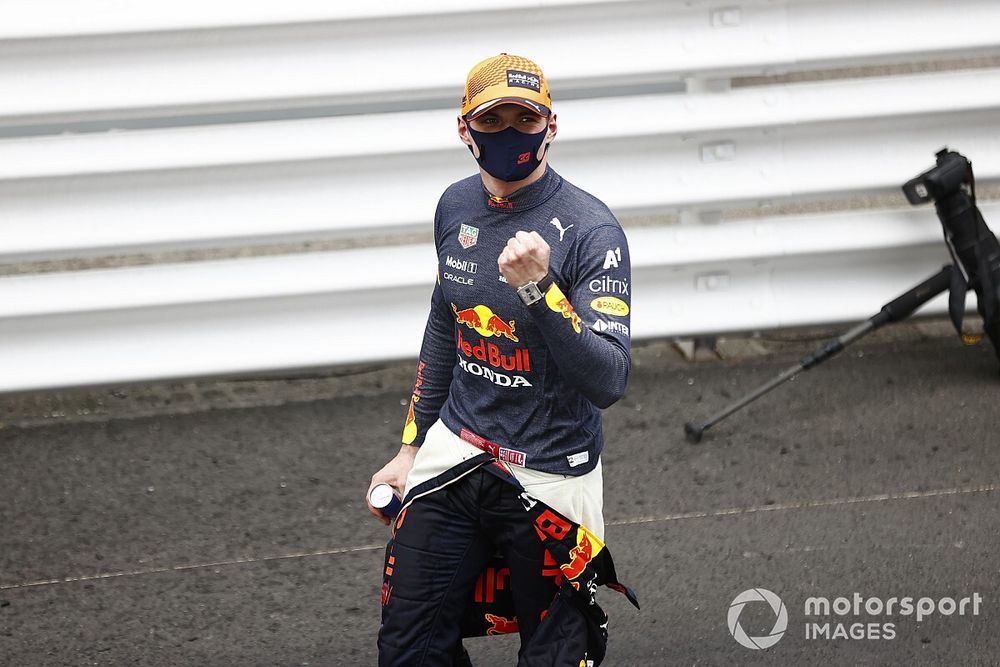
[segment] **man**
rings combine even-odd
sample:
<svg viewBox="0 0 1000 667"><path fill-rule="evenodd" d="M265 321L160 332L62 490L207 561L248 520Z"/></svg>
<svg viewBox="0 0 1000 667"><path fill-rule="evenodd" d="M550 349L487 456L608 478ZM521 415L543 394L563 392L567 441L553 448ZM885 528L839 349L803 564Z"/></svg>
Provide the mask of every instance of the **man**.
<svg viewBox="0 0 1000 667"><path fill-rule="evenodd" d="M618 221L602 202L564 180L548 166L548 149L558 130L542 69L526 58L502 54L477 63L467 78L457 133L479 164L479 174L451 185L440 199L435 216L434 236L439 265L399 454L372 476L371 486L384 482L404 492L404 503L387 556L379 648L381 665L452 665L461 653L461 625L478 576L497 549L507 561L516 619L504 619L507 631L516 626L522 641L522 656L557 590L546 570L547 553L526 514L519 488L587 530L585 534L603 540L601 453L603 443L601 410L624 395L630 369L629 334L630 270L628 244ZM459 465L488 451L497 463L466 472ZM448 470L462 470L456 479L440 480ZM369 505L372 513L386 524L390 521Z"/></svg>

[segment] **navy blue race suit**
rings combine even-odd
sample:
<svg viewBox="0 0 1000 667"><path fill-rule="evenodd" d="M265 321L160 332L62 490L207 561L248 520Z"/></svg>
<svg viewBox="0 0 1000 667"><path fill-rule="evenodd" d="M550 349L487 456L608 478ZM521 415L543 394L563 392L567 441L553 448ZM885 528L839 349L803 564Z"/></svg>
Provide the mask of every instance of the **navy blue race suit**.
<svg viewBox="0 0 1000 667"><path fill-rule="evenodd" d="M434 228L438 272L402 439L404 444L422 445L428 429L439 419L453 433L506 463L557 475L578 476L594 471L604 444L601 411L623 396L629 375L631 279L628 245L620 224L604 204L547 169L540 179L507 197L491 196L478 174L449 186L438 204ZM518 490L488 465L414 501L411 489L387 551L382 597L384 622L379 634L380 665L460 665L462 627L478 583L497 551L506 562L516 619L506 617L494 623L522 633L521 659L545 665L548 648L529 647L530 640L560 591L558 569L538 527L525 520L524 502ZM549 273L555 280L542 301L527 308L499 271L497 257L517 231L538 232L550 246Z"/></svg>
<svg viewBox="0 0 1000 667"><path fill-rule="evenodd" d="M630 368L630 331L631 272L626 238L618 221L601 201L570 184L549 168L540 179L505 198L489 196L478 174L450 186L441 198L435 218L435 238L439 267L418 364L417 378L403 436L404 444L421 445L425 433L438 417L456 434L465 429L510 450L518 465L548 472L579 476L595 468L603 443L601 408L607 408L624 394ZM500 273L496 261L507 242L518 231L537 231L550 245L550 271L557 285L546 294L545 302L527 308Z"/></svg>

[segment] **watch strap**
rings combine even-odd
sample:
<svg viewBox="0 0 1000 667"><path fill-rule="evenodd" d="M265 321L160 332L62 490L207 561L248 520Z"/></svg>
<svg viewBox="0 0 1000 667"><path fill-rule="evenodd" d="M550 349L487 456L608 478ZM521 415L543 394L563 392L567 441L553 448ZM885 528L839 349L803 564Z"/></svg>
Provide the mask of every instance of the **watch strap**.
<svg viewBox="0 0 1000 667"><path fill-rule="evenodd" d="M546 273L546 275L539 281L536 284L540 292L544 295L552 284L554 283L554 279L550 273Z"/></svg>

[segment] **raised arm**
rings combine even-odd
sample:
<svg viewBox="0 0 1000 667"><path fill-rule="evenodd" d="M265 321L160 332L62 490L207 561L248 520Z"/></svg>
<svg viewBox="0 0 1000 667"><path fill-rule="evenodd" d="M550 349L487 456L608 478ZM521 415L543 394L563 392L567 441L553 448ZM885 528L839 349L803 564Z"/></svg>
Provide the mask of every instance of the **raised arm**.
<svg viewBox="0 0 1000 667"><path fill-rule="evenodd" d="M608 407L624 395L630 370L630 322L631 276L627 240L617 223L597 226L579 240L575 252L568 256L564 274L570 277L570 285L553 284L546 293L544 300L528 308L545 340L550 353L560 372L583 395L600 408ZM501 255L500 264L511 285L521 285L530 280L538 280L548 270L549 246L537 233L519 232Z"/></svg>

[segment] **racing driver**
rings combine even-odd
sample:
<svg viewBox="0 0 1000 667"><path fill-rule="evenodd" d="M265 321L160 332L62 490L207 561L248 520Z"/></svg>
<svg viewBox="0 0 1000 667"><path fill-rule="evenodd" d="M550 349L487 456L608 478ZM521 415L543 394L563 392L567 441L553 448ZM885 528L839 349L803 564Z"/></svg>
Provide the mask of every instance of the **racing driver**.
<svg viewBox="0 0 1000 667"><path fill-rule="evenodd" d="M468 74L458 122L458 135L478 164L479 173L449 185L438 203L433 223L438 269L399 453L371 477L371 487L386 482L403 494L403 504L386 557L382 620L378 641L380 666L468 664L461 642L462 627L477 580L491 556L499 552L509 567L509 582L516 618L504 619L506 630L521 633L520 660L558 590L546 572L546 554L533 523L526 519L521 490L603 540L602 409L614 404L625 392L630 369L630 258L626 238L618 221L603 202L565 180L548 165L548 150L558 130L545 75L532 60L502 53L478 63ZM493 456L490 464L455 474L465 462L486 452ZM391 520L369 504L370 511L387 525Z"/></svg>

